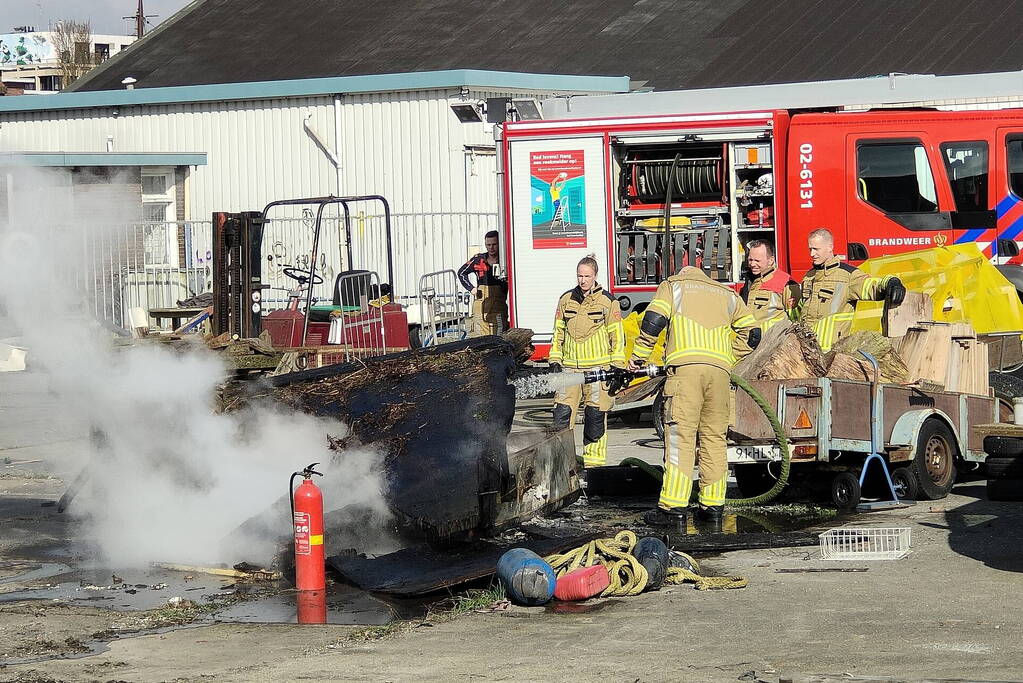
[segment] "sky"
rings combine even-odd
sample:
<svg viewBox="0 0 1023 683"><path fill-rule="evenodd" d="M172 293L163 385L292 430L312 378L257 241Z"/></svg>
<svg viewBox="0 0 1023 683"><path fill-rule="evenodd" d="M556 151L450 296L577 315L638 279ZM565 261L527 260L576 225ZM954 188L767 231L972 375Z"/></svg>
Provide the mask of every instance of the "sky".
<svg viewBox="0 0 1023 683"><path fill-rule="evenodd" d="M94 34L134 35L134 22L120 18L135 14L138 0L0 0L0 33L8 33L16 26L30 25L41 31L47 30L48 26L62 19L89 20ZM160 22L166 20L191 0L145 0L145 13L159 15L149 19L148 31Z"/></svg>

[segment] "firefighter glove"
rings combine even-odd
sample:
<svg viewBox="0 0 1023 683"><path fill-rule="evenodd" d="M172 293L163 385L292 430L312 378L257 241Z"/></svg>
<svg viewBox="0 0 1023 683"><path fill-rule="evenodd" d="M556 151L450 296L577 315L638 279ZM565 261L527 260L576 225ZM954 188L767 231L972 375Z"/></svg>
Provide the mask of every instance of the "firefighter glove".
<svg viewBox="0 0 1023 683"><path fill-rule="evenodd" d="M559 363L549 363L549 370L553 373L562 372L562 365Z"/></svg>
<svg viewBox="0 0 1023 683"><path fill-rule="evenodd" d="M608 393L612 396L616 395L624 389L630 382L631 376L628 371L617 368L612 368L610 377L608 381Z"/></svg>
<svg viewBox="0 0 1023 683"><path fill-rule="evenodd" d="M885 300L888 305L894 307L900 305L905 298L906 288L897 277L892 277L885 286Z"/></svg>

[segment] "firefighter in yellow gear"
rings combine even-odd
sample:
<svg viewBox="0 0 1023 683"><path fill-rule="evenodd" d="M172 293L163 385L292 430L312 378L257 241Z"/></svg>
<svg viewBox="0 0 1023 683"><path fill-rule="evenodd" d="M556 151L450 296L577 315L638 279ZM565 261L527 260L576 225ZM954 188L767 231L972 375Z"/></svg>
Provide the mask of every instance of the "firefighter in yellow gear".
<svg viewBox="0 0 1023 683"><path fill-rule="evenodd" d="M789 311L793 310L799 297L799 287L792 279L790 275L778 268L774 249L772 243L762 240L752 240L746 245L747 265L754 280L743 285L740 294L764 332L778 322L789 319Z"/></svg>
<svg viewBox="0 0 1023 683"><path fill-rule="evenodd" d="M814 266L804 277L801 284L800 321L813 330L823 351L829 351L837 341L849 332L855 312L856 302L862 300L885 301L887 306L897 306L902 303L906 291L900 280L895 276L870 277L863 271L839 260L834 253L834 239L829 230L821 228L811 232L808 238L808 245Z"/></svg>
<svg viewBox="0 0 1023 683"><path fill-rule="evenodd" d="M726 437L729 422L730 372L733 366L759 342L761 331L748 307L732 289L711 279L698 268L688 266L660 284L645 313L629 365L630 369L639 369L649 356L662 331L667 330L664 350L667 378L664 387L664 475L658 508L645 515L646 522L654 524L672 524L686 513L692 491L697 441L699 435L699 513L702 518L717 521L721 519L728 471Z"/></svg>
<svg viewBox="0 0 1023 683"><path fill-rule="evenodd" d="M625 367L625 338L619 302L596 283L597 263L591 255L580 260L577 269L578 286L560 296L555 317L555 326L549 361L553 369L568 372L583 372L594 368ZM606 429L607 413L613 405L613 399L608 392L608 383L577 384L560 390L555 395L553 427L561 429L575 425L575 417L580 401L584 402L583 458L585 467L601 466L606 463L607 439Z"/></svg>

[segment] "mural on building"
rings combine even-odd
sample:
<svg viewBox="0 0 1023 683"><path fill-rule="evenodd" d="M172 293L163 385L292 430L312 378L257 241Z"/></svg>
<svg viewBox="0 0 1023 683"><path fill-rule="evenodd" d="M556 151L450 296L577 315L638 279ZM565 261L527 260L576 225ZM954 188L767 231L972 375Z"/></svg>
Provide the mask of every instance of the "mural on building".
<svg viewBox="0 0 1023 683"><path fill-rule="evenodd" d="M0 34L0 65L18 66L35 64L56 59L56 55L53 46L45 35L35 33L29 34L19 33L17 34Z"/></svg>

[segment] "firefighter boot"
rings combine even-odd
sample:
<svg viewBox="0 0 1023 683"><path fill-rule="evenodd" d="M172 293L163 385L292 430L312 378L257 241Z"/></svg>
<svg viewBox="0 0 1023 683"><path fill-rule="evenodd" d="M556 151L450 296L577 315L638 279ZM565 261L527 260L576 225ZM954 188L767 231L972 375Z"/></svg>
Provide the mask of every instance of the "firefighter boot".
<svg viewBox="0 0 1023 683"><path fill-rule="evenodd" d="M584 410L583 451L584 467L604 466L606 462L606 446L607 438L606 425L607 413L596 407L587 405Z"/></svg>
<svg viewBox="0 0 1023 683"><path fill-rule="evenodd" d="M688 516L688 508L680 507L666 509L659 507L648 511L643 515L643 519L646 524L653 526L669 526L673 527L677 526L681 527L686 524Z"/></svg>

